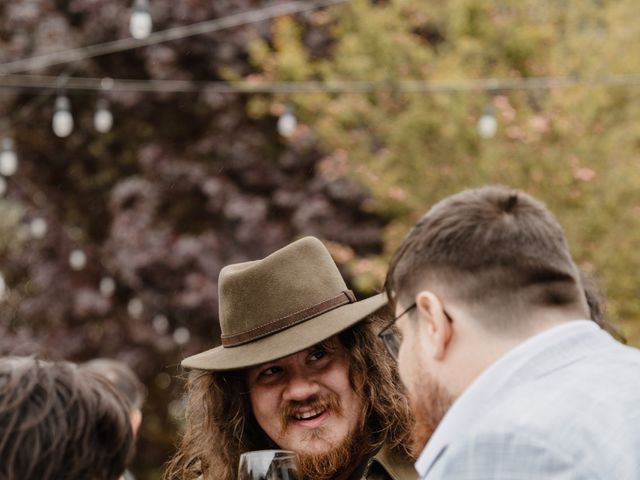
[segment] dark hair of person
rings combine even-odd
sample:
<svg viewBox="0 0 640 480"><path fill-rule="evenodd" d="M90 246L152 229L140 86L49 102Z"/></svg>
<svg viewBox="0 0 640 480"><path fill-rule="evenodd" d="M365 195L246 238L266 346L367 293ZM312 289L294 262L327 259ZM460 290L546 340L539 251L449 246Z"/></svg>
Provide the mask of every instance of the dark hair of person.
<svg viewBox="0 0 640 480"><path fill-rule="evenodd" d="M125 399L104 379L80 370L73 364L66 362L48 362L29 357L0 357L0 479L12 480L117 480L122 474L131 449L133 437L129 421L128 405Z"/></svg>
<svg viewBox="0 0 640 480"><path fill-rule="evenodd" d="M616 339L622 343L626 344L627 340L618 326L613 323L608 319L606 309L606 300L604 295L597 282L593 276L581 270L580 271L580 276L584 291L585 296L589 309L591 321L592 320Z"/></svg>
<svg viewBox="0 0 640 480"><path fill-rule="evenodd" d="M97 358L78 365L82 370L89 371L104 377L115 386L117 390L124 394L132 406L137 409L141 408L144 402L146 395L146 387L140 381L138 377L131 368L124 363L120 361L108 358Z"/></svg>
<svg viewBox="0 0 640 480"><path fill-rule="evenodd" d="M243 371L220 372L194 371L189 376L186 389L185 431L177 453L170 462L165 473L165 480L194 479L200 477L204 480L236 480L237 466L241 453L252 450L278 448L260 428L253 415ZM366 320L338 335L340 342L346 347L351 359L349 377L354 390L361 395L366 409L361 428L366 429L370 445L363 445L363 451L374 450L385 444L397 452L408 457L408 450L413 419L405 392L400 381L395 364L376 335L382 324L388 320L381 317Z"/></svg>
<svg viewBox="0 0 640 480"><path fill-rule="evenodd" d="M520 327L514 319L526 319L531 309L552 307L562 309L578 316L587 316L586 305L577 269L572 261L562 228L544 205L525 193L502 186L488 186L464 191L449 197L434 205L409 233L393 256L387 276L386 289L391 299L408 304L418 291L428 286L440 285L447 295L475 309L476 318L493 331L503 332Z"/></svg>

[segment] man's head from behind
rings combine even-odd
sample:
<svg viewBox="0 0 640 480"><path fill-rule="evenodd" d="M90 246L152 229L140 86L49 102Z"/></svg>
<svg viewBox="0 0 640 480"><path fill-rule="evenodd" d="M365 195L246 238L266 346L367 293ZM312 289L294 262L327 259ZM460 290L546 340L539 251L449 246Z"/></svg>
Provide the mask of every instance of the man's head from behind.
<svg viewBox="0 0 640 480"><path fill-rule="evenodd" d="M25 357L6 357L0 359L0 477L5 479L46 480L116 480L123 473L132 443L132 433L130 428L126 401L104 380L88 373L81 372L75 365L67 362L47 362Z"/></svg>
<svg viewBox="0 0 640 480"><path fill-rule="evenodd" d="M551 213L539 202L523 192L498 186L467 190L447 198L432 207L410 232L393 257L387 277L387 291L395 300L396 314L409 307L417 305L396 323L404 339L399 353L400 373L409 390L421 433L417 443L424 442L454 399L500 354L532 335L559 322L588 317L588 311L578 272L572 260L561 228Z"/></svg>
<svg viewBox="0 0 640 480"><path fill-rule="evenodd" d="M234 479L239 455L245 451L269 448L291 449L299 453L307 478L331 478L357 464L363 457L383 444L401 448L409 430L410 415L393 363L377 340L371 314L387 303L381 295L358 302L347 287L325 247L316 239L306 238L292 244L259 261L225 267L220 276L220 316L223 345L185 360L183 365L197 370L191 374L187 387L186 428L183 444L169 469L168 478L183 478L196 462L205 479Z"/></svg>
<svg viewBox="0 0 640 480"><path fill-rule="evenodd" d="M142 415L141 411L146 395L146 389L132 369L127 365L120 361L108 358L96 358L79 365L80 369L103 377L111 383L128 401L131 407L130 414L131 423L134 434L136 434L140 426L142 419Z"/></svg>
<svg viewBox="0 0 640 480"><path fill-rule="evenodd" d="M465 304L484 327L497 333L525 328L529 312L533 309L564 309L586 317L584 297L580 285L579 274L571 258L562 229L544 205L523 192L499 186L493 186L462 191L435 204L413 228L394 255L387 276L387 289L398 303L410 305L414 300L417 293L426 288L434 288L444 292L449 300Z"/></svg>

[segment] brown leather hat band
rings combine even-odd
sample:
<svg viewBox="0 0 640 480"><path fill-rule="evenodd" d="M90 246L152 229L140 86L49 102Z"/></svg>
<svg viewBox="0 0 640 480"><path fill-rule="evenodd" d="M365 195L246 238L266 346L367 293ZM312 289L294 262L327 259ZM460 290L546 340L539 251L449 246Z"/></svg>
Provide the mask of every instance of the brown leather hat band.
<svg viewBox="0 0 640 480"><path fill-rule="evenodd" d="M345 290L335 297L324 301L320 303L269 322L260 326L247 331L232 335L221 335L221 342L224 347L233 347L248 343L295 325L346 304L357 302L354 293L350 290Z"/></svg>

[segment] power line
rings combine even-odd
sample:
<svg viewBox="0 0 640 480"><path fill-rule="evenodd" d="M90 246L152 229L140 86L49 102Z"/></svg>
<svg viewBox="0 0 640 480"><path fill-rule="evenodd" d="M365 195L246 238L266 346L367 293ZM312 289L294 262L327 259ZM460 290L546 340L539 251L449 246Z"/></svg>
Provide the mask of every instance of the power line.
<svg viewBox="0 0 640 480"><path fill-rule="evenodd" d="M601 86L615 87L620 86L640 86L640 74L624 74L587 77L565 76L513 78L486 78L448 81L408 80L386 81L357 81L343 80L311 81L256 81L222 82L216 81L206 82L175 80L143 80L78 77L68 77L61 88L60 77L39 75L8 75L0 76L0 89L23 89L56 90L62 88L66 91L160 92L166 93L173 92L178 93L201 92L259 94L338 93L367 93L384 90L412 93L443 93L514 90L536 90L584 86L588 87Z"/></svg>
<svg viewBox="0 0 640 480"><path fill-rule="evenodd" d="M7 74L13 74L56 65L74 62L94 57L133 49L202 34L209 33L270 19L275 17L294 14L344 3L350 0L312 0L303 2L295 1L240 13L184 26L180 26L152 33L145 39L128 38L61 51L8 62L0 65L0 75Z"/></svg>

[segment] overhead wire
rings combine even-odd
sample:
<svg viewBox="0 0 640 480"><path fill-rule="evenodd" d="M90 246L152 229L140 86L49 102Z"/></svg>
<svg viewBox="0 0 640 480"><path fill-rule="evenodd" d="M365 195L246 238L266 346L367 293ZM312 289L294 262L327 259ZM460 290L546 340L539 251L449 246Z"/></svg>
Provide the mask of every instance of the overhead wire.
<svg viewBox="0 0 640 480"><path fill-rule="evenodd" d="M365 81L352 80L294 81L249 80L233 82L213 81L164 80L144 80L80 77L67 77L63 88L68 91L91 91L184 93L205 91L218 93L279 94L314 93L367 93L384 90L412 93L434 93L515 90L534 90L583 86L640 86L640 74L622 74L620 75L603 75L590 77L568 76L558 76L511 78L488 78L457 80L395 80ZM57 76L35 75L0 75L0 89L60 89L60 82Z"/></svg>
<svg viewBox="0 0 640 480"><path fill-rule="evenodd" d="M55 65L66 64L107 54L125 51L201 34L213 32L266 20L283 15L289 15L345 3L350 0L313 0L304 2L294 1L230 15L198 23L176 27L152 33L145 39L128 38L40 55L12 61L0 64L0 78L2 82L0 89L29 89L38 88L46 90L60 89L61 81L59 77L47 77L46 83L38 87L37 82L14 75L23 72ZM10 117L4 117L0 123L0 133L4 134L10 130L12 123L26 116L43 104L53 92L45 91L25 104ZM70 86L68 73L71 67L67 67L63 76L65 89L77 90L86 88L74 86L78 82L84 84L83 80L72 80ZM87 90L111 90L104 87L104 79L101 79L100 87L92 87ZM143 79L136 82L145 82Z"/></svg>
<svg viewBox="0 0 640 480"><path fill-rule="evenodd" d="M130 37L93 45L64 50L12 61L0 64L0 75L14 74L83 60L107 54L115 53L185 38L196 35L209 33L258 22L280 16L295 14L348 2L350 0L312 0L308 1L294 1L239 13L193 24L175 27L151 33L147 38L139 39Z"/></svg>

